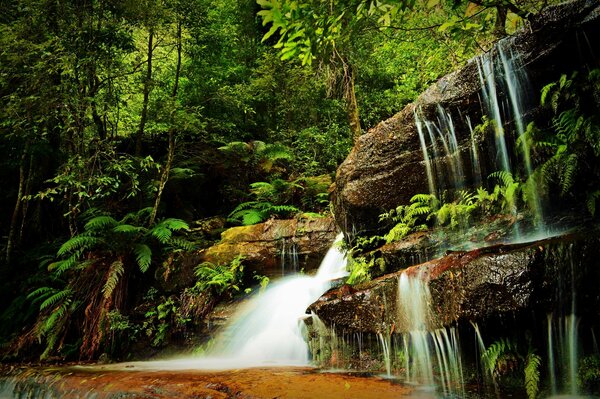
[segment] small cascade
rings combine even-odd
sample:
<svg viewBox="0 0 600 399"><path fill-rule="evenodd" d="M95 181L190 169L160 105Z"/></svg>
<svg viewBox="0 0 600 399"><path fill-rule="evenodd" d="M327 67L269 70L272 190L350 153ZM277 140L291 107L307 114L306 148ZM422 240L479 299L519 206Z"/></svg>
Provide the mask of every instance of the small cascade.
<svg viewBox="0 0 600 399"><path fill-rule="evenodd" d="M341 233L324 258L316 276L291 275L273 283L263 292L250 299L234 316L225 331L216 338L212 349L205 360L208 365L224 364L226 368L231 366L240 367L267 364L309 364L309 352L305 337L305 325L302 319L306 317L305 309L331 286L331 281L347 275L345 253L341 252L338 244L342 238Z"/></svg>
<svg viewBox="0 0 600 399"><path fill-rule="evenodd" d="M579 395L579 389L577 377L578 363L578 327L579 321L577 317L572 314L565 317L555 318L549 313L547 334L548 340L548 365L552 394L565 393L575 396Z"/></svg>
<svg viewBox="0 0 600 399"><path fill-rule="evenodd" d="M433 174L433 166L430 158L428 152L424 134L423 129L423 123L420 119L416 110L414 114L415 122L419 138L425 164L428 182L429 190L430 194L436 194L437 191ZM430 140L434 140L430 138Z"/></svg>
<svg viewBox="0 0 600 399"><path fill-rule="evenodd" d="M479 153L477 139L469 116L466 116L466 122L469 129L470 134L471 146L471 161L473 172L475 186L480 186L482 183L482 172L480 163L479 158Z"/></svg>
<svg viewBox="0 0 600 399"><path fill-rule="evenodd" d="M292 239L290 240L282 239L281 242L280 256L281 274L283 276L297 273L299 270L299 260L296 242Z"/></svg>
<svg viewBox="0 0 600 399"><path fill-rule="evenodd" d="M430 192L435 195L439 195L438 190L448 185L455 189L461 189L464 184L465 176L455 126L451 114L438 104L436 121L427 120L423 118L419 111L415 110L415 121L425 164ZM445 171L440 171L434 161L438 159L443 156L447 161L449 165L449 170ZM440 143L443 150L442 155L437 144ZM433 149L433 154L429 154L429 145ZM427 132L427 137L425 135L425 129ZM428 145L427 138L430 140Z"/></svg>
<svg viewBox="0 0 600 399"><path fill-rule="evenodd" d="M390 335L382 333L378 333L377 335L380 343L384 360L386 371L386 377L392 377L391 358L391 339Z"/></svg>
<svg viewBox="0 0 600 399"><path fill-rule="evenodd" d="M497 154L501 166L501 170L512 173L510 158L506 141L503 119L502 119L497 88L494 63L491 55L485 54L475 60L477 61L478 70L482 93L487 110L487 114L490 115L494 123L494 132Z"/></svg>
<svg viewBox="0 0 600 399"><path fill-rule="evenodd" d="M403 273L398 277L397 318L403 332L403 341L406 359L406 381L427 385L435 385L434 370L436 370L444 395L457 394L463 393L464 382L458 335L456 328L435 328L435 322L433 313L430 307L431 296L427 282L422 276L411 277L407 273ZM432 360L436 360L435 367Z"/></svg>

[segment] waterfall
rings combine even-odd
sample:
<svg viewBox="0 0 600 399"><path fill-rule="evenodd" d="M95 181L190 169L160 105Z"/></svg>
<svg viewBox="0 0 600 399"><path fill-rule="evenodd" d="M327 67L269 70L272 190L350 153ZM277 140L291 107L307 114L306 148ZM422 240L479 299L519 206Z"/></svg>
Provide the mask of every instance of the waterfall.
<svg viewBox="0 0 600 399"><path fill-rule="evenodd" d="M463 187L465 178L455 126L451 114L438 104L436 121L424 119L419 110L415 110L414 115L421 148L423 154L427 175L430 193L436 195L441 194L437 191L446 186L446 179L451 187L458 190ZM433 162L440 159L441 156L449 163L449 169L446 174L436 168ZM430 156L426 138L423 127L424 125L429 139L429 143L434 151ZM440 154L438 142L440 142L443 149L443 154Z"/></svg>
<svg viewBox="0 0 600 399"><path fill-rule="evenodd" d="M435 324L434 316L430 306L432 302L428 284L423 276L412 277L405 272L398 276L397 317L403 331L403 340L406 357L406 381L427 385L434 385L434 369L436 370L444 395L461 394L464 398L464 382L458 335L456 328L434 328ZM435 369L432 359L437 360Z"/></svg>
<svg viewBox="0 0 600 399"><path fill-rule="evenodd" d="M291 275L273 283L264 292L250 299L234 316L225 331L215 339L215 347L208 353L211 357L227 359L238 366L268 364L309 364L309 347L304 338L304 323L302 319L306 316L305 312L308 306L319 298L331 285L331 281L346 275L346 263L345 254L337 247L342 238L341 233L324 258L315 276Z"/></svg>

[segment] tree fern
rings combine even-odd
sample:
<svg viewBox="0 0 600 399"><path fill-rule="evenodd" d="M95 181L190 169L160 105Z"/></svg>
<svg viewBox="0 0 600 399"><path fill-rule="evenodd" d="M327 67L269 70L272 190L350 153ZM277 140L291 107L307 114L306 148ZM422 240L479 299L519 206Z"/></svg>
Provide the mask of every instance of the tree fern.
<svg viewBox="0 0 600 399"><path fill-rule="evenodd" d="M133 249L136 259L136 261L141 272L144 273L148 270L152 260L152 250L145 244L136 244Z"/></svg>
<svg viewBox="0 0 600 399"><path fill-rule="evenodd" d="M124 272L124 266L122 261L118 260L112 263L108 271L102 291L104 298L110 298L112 295L120 279Z"/></svg>

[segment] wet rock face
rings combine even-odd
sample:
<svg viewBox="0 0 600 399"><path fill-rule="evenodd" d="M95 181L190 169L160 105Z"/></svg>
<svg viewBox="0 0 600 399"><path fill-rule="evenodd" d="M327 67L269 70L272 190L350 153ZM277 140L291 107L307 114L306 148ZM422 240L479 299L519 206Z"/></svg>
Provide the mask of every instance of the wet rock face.
<svg viewBox="0 0 600 399"><path fill-rule="evenodd" d="M458 113L458 109L464 115L469 115L476 124L481 118L480 90L477 64L472 61L463 68L442 78L426 90L417 100L389 119L379 124L357 140L350 154L338 169L333 196L337 223L346 232L371 232L379 230L378 215L400 204L408 203L413 194L428 192L427 177L413 114L417 108L426 119L434 120L437 104L442 105L452 114L462 154L468 151L470 135ZM557 78L563 73L580 68L587 62L595 62L594 54L600 53L598 42L590 38L600 37L600 6L595 0L580 0L550 8L532 19L528 28L508 39L512 47L521 53L532 82L531 95L535 103L542 86ZM494 154L487 154L489 149L483 148L482 160L493 159ZM463 178L468 186L473 178L468 171ZM444 158L438 161L438 169L443 168ZM467 163L469 156L461 158Z"/></svg>
<svg viewBox="0 0 600 399"><path fill-rule="evenodd" d="M499 245L467 252L454 252L440 258L394 273L386 275L358 287L342 287L330 291L309 307L308 311L316 313L325 324L344 331L358 331L375 333L388 331L405 332L405 323L397 301L399 279L402 273L427 282L430 294L429 307L432 314L430 329L449 325L461 320L484 321L504 315L515 315L521 312L536 312L544 316L550 312L569 312L571 304L571 286L576 287L577 303L585 303L585 308L592 312L587 317L598 318L596 310L600 304L600 293L597 288L597 283L600 279L600 234L595 232L544 240L527 244Z"/></svg>
<svg viewBox="0 0 600 399"><path fill-rule="evenodd" d="M321 260L334 240L336 234L336 227L332 218L315 218L311 219L270 220L266 222L250 226L241 226L228 229L222 233L221 242L200 252L197 257L200 262L210 262L216 264L222 264L230 262L237 256L241 254L245 257L246 270L251 270L267 276L280 276L282 272L282 260L289 273L293 267L309 271L318 268Z"/></svg>

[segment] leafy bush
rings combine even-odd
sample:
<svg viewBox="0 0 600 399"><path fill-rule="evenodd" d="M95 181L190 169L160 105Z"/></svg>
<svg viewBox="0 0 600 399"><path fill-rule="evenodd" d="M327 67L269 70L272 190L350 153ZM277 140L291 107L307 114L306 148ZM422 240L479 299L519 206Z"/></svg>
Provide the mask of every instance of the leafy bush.
<svg viewBox="0 0 600 399"><path fill-rule="evenodd" d="M184 239L174 236L176 232L188 230L187 223L177 219L165 219L151 227L145 227L144 223L150 214L151 208L146 208L137 212L128 214L119 221L108 215L95 215L96 212L89 212L92 216L84 226L84 231L63 243L56 254L61 259L47 265L53 285L37 288L27 296L32 305L39 306L39 315L32 334L44 343L45 349L41 357L45 358L62 347L71 324L78 318L83 318L83 324L77 327L82 329L83 340L80 346L80 356L87 358L93 357L105 339L109 338L106 333L110 328L109 313L120 308L127 288L126 282L135 271L130 265L136 265L139 272L145 273L152 264L153 256L157 249L173 251L193 249L193 245Z"/></svg>

